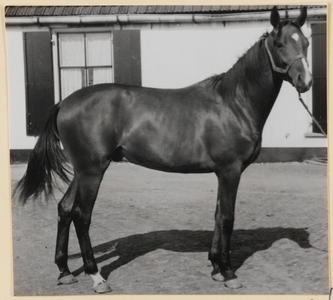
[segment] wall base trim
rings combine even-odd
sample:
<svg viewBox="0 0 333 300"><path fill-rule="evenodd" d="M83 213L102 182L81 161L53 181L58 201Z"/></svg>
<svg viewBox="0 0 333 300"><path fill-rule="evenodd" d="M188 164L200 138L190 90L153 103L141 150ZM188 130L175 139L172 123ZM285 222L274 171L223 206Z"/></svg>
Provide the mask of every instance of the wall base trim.
<svg viewBox="0 0 333 300"><path fill-rule="evenodd" d="M265 163L270 162L268 163L279 162L301 162L315 158L322 157L327 157L327 150L326 146L321 148L262 148L261 152L259 156L256 161L258 163Z"/></svg>

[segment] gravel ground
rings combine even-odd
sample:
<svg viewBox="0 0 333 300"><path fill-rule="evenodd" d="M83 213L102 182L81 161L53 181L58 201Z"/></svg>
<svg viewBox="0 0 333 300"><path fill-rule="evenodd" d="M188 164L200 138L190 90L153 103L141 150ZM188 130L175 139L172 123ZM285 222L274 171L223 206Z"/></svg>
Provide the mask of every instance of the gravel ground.
<svg viewBox="0 0 333 300"><path fill-rule="evenodd" d="M212 268L207 258L213 232L217 185L217 181L214 174L196 175L173 174L149 170L127 163L113 163L106 173L94 210L90 233L98 265L103 275L108 278L113 290L112 294L328 294L327 171L326 166L300 163L253 164L244 172L239 189L236 208L236 218L231 250L233 266L243 285L242 289L230 290L210 278ZM53 262L55 245L57 216L57 204L62 194L58 190L48 204L44 201L28 202L23 208L13 201L14 288L15 296L46 295L93 295L91 278L83 273L82 261L74 228L71 228L69 266L80 283L64 286L57 286L58 269ZM12 185L16 183L24 173L26 165L12 165Z"/></svg>

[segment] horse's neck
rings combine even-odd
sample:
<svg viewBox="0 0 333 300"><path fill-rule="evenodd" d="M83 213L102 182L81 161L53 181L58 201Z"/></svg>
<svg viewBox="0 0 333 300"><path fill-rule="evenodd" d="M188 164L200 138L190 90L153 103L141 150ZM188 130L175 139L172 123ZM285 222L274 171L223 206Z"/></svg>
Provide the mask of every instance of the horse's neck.
<svg viewBox="0 0 333 300"><path fill-rule="evenodd" d="M230 76L228 80L236 82L233 84L235 101L237 101L239 97L243 97L242 102L247 104L249 108L247 113L251 114L251 118L255 119L259 130L262 131L264 125L279 93L283 80L274 74L264 45L264 39L256 43L234 66L225 76Z"/></svg>

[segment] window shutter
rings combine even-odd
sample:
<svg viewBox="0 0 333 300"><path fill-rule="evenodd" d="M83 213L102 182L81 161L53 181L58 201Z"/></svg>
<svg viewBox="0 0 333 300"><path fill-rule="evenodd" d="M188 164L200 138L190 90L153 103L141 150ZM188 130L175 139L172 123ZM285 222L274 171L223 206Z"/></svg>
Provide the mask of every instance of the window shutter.
<svg viewBox="0 0 333 300"><path fill-rule="evenodd" d="M54 103L54 87L52 61L52 51L50 37L50 32L27 32L25 35L25 54L26 76L26 93L27 123L27 135L32 136L38 136Z"/></svg>
<svg viewBox="0 0 333 300"><path fill-rule="evenodd" d="M319 23L317 24L312 24L312 51L313 55L312 60L313 70L313 114L316 119L325 132L327 132L327 77L326 73L327 69L326 54L326 23ZM313 128L313 132L320 133L320 131L314 123Z"/></svg>
<svg viewBox="0 0 333 300"><path fill-rule="evenodd" d="M114 73L115 83L126 84L132 85L141 86L141 55L140 34L140 30L115 30L113 33L114 61Z"/></svg>

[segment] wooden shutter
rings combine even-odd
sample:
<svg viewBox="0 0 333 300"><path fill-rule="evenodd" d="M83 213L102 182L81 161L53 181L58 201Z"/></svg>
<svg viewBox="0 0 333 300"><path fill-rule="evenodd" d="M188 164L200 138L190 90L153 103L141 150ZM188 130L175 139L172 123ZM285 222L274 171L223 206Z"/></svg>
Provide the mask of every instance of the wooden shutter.
<svg viewBox="0 0 333 300"><path fill-rule="evenodd" d="M113 33L114 61L114 77L115 83L126 84L132 85L141 86L141 55L140 34L140 30L115 30Z"/></svg>
<svg viewBox="0 0 333 300"><path fill-rule="evenodd" d="M27 124L27 135L32 136L38 136L54 103L54 83L53 78L52 55L50 36L50 32L27 32L25 35L25 53L26 75L26 94Z"/></svg>
<svg viewBox="0 0 333 300"><path fill-rule="evenodd" d="M327 132L327 77L326 46L326 23L320 23L316 24L312 24L312 61L313 69L312 67L313 77L313 114L325 132ZM320 133L320 131L314 123L313 126L313 132Z"/></svg>

